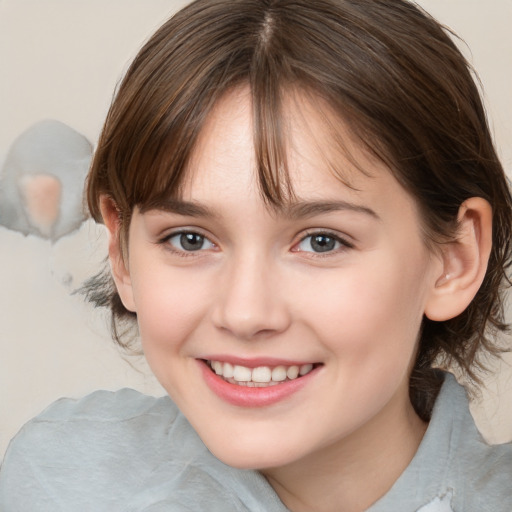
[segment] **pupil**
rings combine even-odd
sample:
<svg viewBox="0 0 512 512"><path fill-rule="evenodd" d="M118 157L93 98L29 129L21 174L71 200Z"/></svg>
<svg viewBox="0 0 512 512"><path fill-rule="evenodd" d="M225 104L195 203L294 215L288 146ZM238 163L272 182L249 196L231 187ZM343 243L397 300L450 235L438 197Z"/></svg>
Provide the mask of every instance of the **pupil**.
<svg viewBox="0 0 512 512"><path fill-rule="evenodd" d="M335 241L332 237L324 235L317 235L312 238L311 243L311 248L316 252L325 252L333 250L335 247Z"/></svg>
<svg viewBox="0 0 512 512"><path fill-rule="evenodd" d="M182 246L185 250L191 251L195 251L201 249L203 245L204 240L202 236L197 234L191 233L185 233L180 235L180 242Z"/></svg>

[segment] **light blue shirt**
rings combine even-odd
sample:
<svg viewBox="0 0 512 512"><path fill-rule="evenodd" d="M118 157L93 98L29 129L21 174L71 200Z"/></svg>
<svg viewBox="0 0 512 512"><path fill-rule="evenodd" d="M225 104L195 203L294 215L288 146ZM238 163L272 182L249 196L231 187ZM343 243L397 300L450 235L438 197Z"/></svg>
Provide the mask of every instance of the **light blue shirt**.
<svg viewBox="0 0 512 512"><path fill-rule="evenodd" d="M230 468L211 455L187 421L168 397L159 398L149 397L125 388L117 392L98 391L78 401L67 399L59 400L22 428L9 447L0 474L0 511L5 512L133 511L160 512L287 512L272 488L258 472ZM448 375L436 403L431 422L415 457L389 492L370 508L369 512L512 512L512 445L489 446L483 441L471 418L465 393L452 376Z"/></svg>

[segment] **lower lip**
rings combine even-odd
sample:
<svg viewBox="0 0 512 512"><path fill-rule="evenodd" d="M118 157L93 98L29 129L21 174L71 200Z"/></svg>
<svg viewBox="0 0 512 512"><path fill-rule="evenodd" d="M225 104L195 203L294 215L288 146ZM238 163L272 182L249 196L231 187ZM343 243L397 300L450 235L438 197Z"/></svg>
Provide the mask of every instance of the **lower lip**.
<svg viewBox="0 0 512 512"><path fill-rule="evenodd" d="M226 381L213 372L209 366L203 361L199 361L205 382L214 393L223 400L233 405L241 407L249 407L253 408L270 406L286 399L304 387L314 376L318 369L314 369L306 375L296 379L283 382L272 386L255 388L233 384Z"/></svg>

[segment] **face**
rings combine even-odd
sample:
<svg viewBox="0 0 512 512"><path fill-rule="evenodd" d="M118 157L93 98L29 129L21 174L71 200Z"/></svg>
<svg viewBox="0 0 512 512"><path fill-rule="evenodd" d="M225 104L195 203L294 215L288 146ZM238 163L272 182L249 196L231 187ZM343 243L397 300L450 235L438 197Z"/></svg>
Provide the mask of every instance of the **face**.
<svg viewBox="0 0 512 512"><path fill-rule="evenodd" d="M348 159L331 149L334 145L315 104L300 98L290 102L286 117L290 127L289 168L296 197L290 205L277 210L269 209L261 198L255 173L250 97L244 88L230 93L219 102L203 128L181 196L158 209L142 213L136 209L130 226L127 269L116 281L125 306L137 313L144 352L155 375L195 428L209 449L223 461L237 467L264 468L278 467L348 449L361 439L384 438L388 431L401 430L414 414L408 398L408 381L423 314L439 269L439 262L425 246L415 203L383 165L370 158L356 143L350 144L351 153L365 173L352 168ZM341 168L350 187L333 175L330 162Z"/></svg>

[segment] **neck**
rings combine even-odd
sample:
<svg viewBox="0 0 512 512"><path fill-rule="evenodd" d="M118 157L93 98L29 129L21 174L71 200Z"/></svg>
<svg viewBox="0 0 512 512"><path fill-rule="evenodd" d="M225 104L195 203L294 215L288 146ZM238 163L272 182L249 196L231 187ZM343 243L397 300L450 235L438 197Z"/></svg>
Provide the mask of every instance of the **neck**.
<svg viewBox="0 0 512 512"><path fill-rule="evenodd" d="M406 403L395 398L397 404L393 403L363 427L349 436L306 457L285 466L262 471L287 508L294 512L363 512L387 492L409 464L417 450L427 426L416 414L407 397Z"/></svg>

